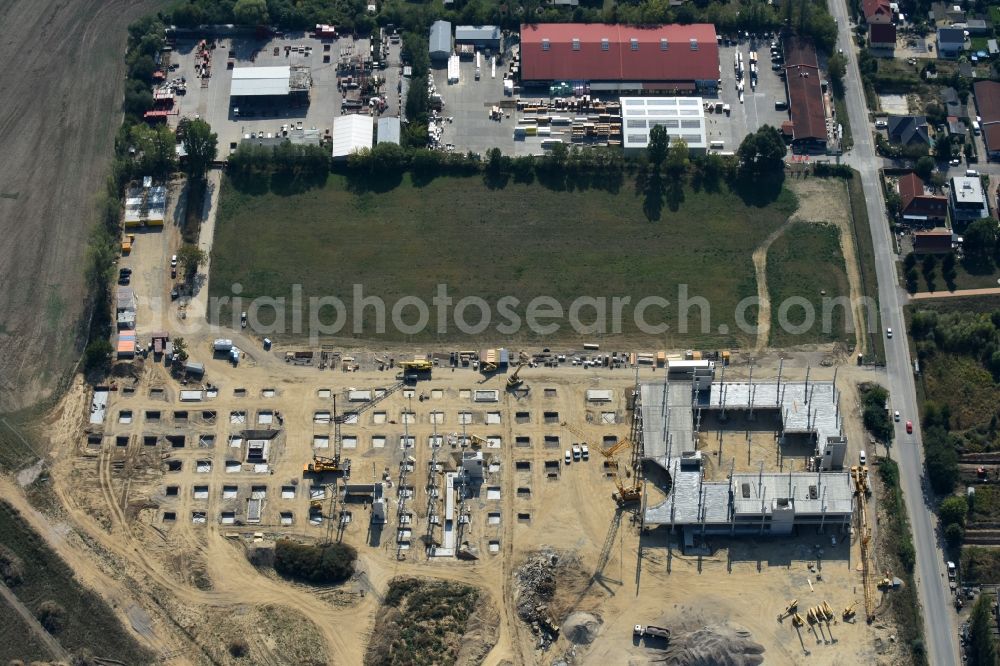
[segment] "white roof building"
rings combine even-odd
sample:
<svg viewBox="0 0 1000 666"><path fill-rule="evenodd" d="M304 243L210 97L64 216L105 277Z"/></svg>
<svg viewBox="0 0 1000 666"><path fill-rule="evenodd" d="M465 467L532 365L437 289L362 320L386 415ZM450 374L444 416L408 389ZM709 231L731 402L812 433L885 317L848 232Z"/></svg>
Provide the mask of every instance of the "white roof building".
<svg viewBox="0 0 1000 666"><path fill-rule="evenodd" d="M370 149L373 143L374 133L374 121L371 116L357 114L337 117L333 121L332 144L332 155L333 159L346 160L351 153L364 149Z"/></svg>
<svg viewBox="0 0 1000 666"><path fill-rule="evenodd" d="M284 96L289 94L290 86L291 70L290 66L270 66L268 67L253 67L237 68L233 70L231 92L231 96Z"/></svg>
<svg viewBox="0 0 1000 666"><path fill-rule="evenodd" d="M684 140L692 152L704 152L708 147L703 99L698 97L621 97L623 132L623 147L627 155L646 150L649 140L649 131L659 124L664 127L672 141L678 138Z"/></svg>

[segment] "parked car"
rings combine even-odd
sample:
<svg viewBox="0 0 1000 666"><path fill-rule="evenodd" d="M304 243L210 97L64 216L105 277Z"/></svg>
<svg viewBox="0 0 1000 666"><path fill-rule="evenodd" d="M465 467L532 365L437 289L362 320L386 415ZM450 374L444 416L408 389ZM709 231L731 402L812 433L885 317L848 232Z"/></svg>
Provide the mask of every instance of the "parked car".
<svg viewBox="0 0 1000 666"><path fill-rule="evenodd" d="M913 428L912 421L907 421L906 424L906 431L908 434L912 434L913 430Z"/></svg>
<svg viewBox="0 0 1000 666"><path fill-rule="evenodd" d="M582 452L581 447L575 443L572 447L572 455L574 460L580 460Z"/></svg>
<svg viewBox="0 0 1000 666"><path fill-rule="evenodd" d="M571 452L568 448L565 452L565 464L569 465L572 461L572 454Z"/></svg>
<svg viewBox="0 0 1000 666"><path fill-rule="evenodd" d="M589 449L587 445L582 443L581 448L581 455L583 460L589 460Z"/></svg>
<svg viewBox="0 0 1000 666"><path fill-rule="evenodd" d="M175 269L178 263L178 259L176 254L173 254L170 261L170 266Z"/></svg>
<svg viewBox="0 0 1000 666"><path fill-rule="evenodd" d="M866 454L865 450L861 450L859 456L859 460L861 465L865 465L866 463Z"/></svg>

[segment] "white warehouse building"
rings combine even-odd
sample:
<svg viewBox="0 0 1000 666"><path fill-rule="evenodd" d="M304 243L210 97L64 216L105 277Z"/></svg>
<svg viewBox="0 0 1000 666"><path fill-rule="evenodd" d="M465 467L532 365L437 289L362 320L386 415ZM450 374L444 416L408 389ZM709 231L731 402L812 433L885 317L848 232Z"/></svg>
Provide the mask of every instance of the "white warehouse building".
<svg viewBox="0 0 1000 666"><path fill-rule="evenodd" d="M374 121L373 116L356 114L334 117L332 137L332 156L334 160L345 161L351 153L372 148L374 136Z"/></svg>
<svg viewBox="0 0 1000 666"><path fill-rule="evenodd" d="M663 126L672 141L676 139L683 139L691 152L697 154L706 152L708 148L707 129L703 101L701 97L621 97L622 108L623 146L626 155L636 155L648 147L650 130L657 125Z"/></svg>

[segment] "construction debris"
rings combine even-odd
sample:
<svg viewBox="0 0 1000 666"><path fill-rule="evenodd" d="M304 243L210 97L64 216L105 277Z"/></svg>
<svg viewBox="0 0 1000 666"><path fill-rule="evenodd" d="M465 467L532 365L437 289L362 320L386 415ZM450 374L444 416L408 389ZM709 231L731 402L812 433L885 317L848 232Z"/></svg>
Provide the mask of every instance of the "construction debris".
<svg viewBox="0 0 1000 666"><path fill-rule="evenodd" d="M551 550L544 550L525 561L516 571L517 588L516 595L518 615L532 630L538 638L538 647L543 650L547 650L558 637L560 628L549 612L548 603L553 599L556 589L556 574L560 561L560 556Z"/></svg>

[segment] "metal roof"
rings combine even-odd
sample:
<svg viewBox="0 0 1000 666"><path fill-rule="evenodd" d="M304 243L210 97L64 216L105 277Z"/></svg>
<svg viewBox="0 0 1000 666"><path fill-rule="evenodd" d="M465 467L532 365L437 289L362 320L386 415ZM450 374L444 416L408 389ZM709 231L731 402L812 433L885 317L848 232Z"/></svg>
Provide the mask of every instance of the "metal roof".
<svg viewBox="0 0 1000 666"><path fill-rule="evenodd" d="M499 27L486 25L486 26L458 25L455 29L455 41L500 41L500 31Z"/></svg>
<svg viewBox="0 0 1000 666"><path fill-rule="evenodd" d="M356 114L334 118L332 138L332 155L335 159L339 158L343 159L355 151L372 147L374 131L374 122L372 116Z"/></svg>
<svg viewBox="0 0 1000 666"><path fill-rule="evenodd" d="M522 79L528 81L582 80L597 81L678 82L715 81L719 78L719 53L715 28L712 24L668 25L653 27L643 27L612 24L590 24L569 23L521 25L521 45Z"/></svg>
<svg viewBox="0 0 1000 666"><path fill-rule="evenodd" d="M401 136L401 127L400 118L396 117L384 117L378 119L377 132L377 144L388 143L400 144Z"/></svg>
<svg viewBox="0 0 1000 666"><path fill-rule="evenodd" d="M233 70L231 92L231 96L275 96L288 95L290 89L289 84L291 73L291 66L273 66L269 67L254 67L238 68Z"/></svg>
<svg viewBox="0 0 1000 666"><path fill-rule="evenodd" d="M440 20L433 23L430 30L429 49L431 56L439 55L447 55L451 53L451 24L447 21Z"/></svg>
<svg viewBox="0 0 1000 666"><path fill-rule="evenodd" d="M705 116L702 97L622 97L621 101L623 128L623 148L628 149L638 149L647 148L649 133L656 125L664 126L670 139L682 138L690 148L703 149L707 147Z"/></svg>

